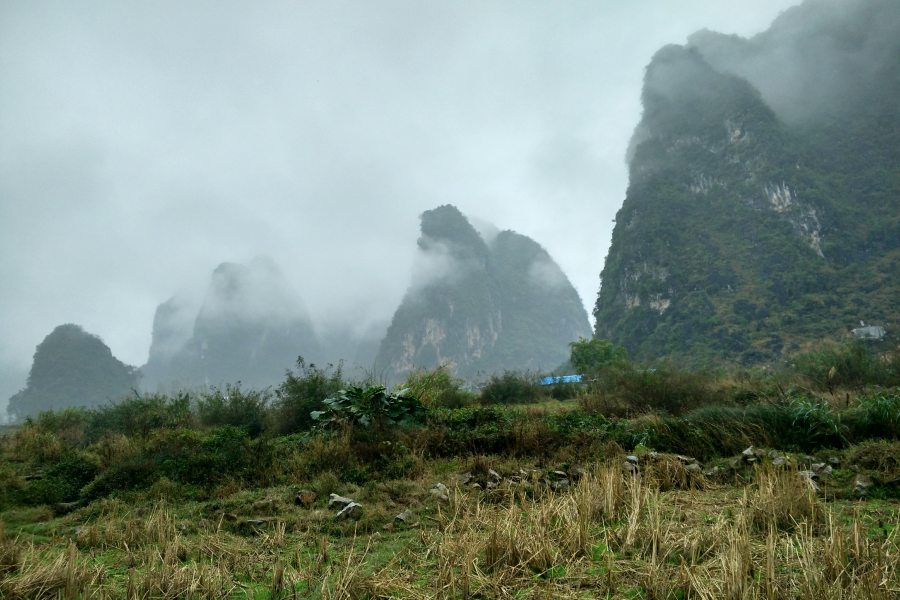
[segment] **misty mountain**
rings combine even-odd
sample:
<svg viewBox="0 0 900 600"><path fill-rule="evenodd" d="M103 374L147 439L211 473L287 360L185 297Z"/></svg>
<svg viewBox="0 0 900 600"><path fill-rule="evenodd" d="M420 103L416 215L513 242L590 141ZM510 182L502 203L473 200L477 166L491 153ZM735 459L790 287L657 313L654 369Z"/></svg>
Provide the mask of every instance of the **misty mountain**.
<svg viewBox="0 0 900 600"><path fill-rule="evenodd" d="M285 370L294 366L298 356L317 361L322 355L322 348L300 296L288 283L280 270L271 259L260 257L245 265L224 262L214 270L208 289L199 311L187 301L176 296L158 307L154 318L152 340L148 362L142 369L145 389L154 389L161 384L178 386L211 385L240 382L248 386L259 387L277 384L284 380Z"/></svg>
<svg viewBox="0 0 900 600"><path fill-rule="evenodd" d="M86 332L78 325L66 324L56 327L37 347L25 388L10 398L7 410L13 419L20 419L44 411L83 406L90 407L112 402L127 395L137 387L139 374L135 368L124 364L113 356L111 351L99 337Z"/></svg>
<svg viewBox="0 0 900 600"><path fill-rule="evenodd" d="M464 215L450 204L422 213L418 253L410 287L395 314L380 347L376 365L389 379L397 380L416 367L432 368L446 361L452 361L458 375L468 377L504 369L555 368L569 357L568 343L591 333L588 319L577 293L559 267L542 247L530 238L511 231L491 231L482 236Z"/></svg>
<svg viewBox="0 0 900 600"><path fill-rule="evenodd" d="M860 322L887 323L900 310L900 4L892 0L811 0L783 13L766 31L748 40L701 30L684 46L668 46L658 51L647 68L642 94L643 114L629 149L629 186L616 223L596 305L596 336L621 344L641 358L680 354L701 363L737 359L749 364L772 361L806 341L845 334Z"/></svg>

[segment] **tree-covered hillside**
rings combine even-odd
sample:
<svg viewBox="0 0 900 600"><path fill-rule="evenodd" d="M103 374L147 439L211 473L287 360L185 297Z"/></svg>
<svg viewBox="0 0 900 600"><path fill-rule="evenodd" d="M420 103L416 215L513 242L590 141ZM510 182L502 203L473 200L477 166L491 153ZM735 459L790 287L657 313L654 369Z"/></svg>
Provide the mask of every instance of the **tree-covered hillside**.
<svg viewBox="0 0 900 600"><path fill-rule="evenodd" d="M7 411L16 420L48 410L59 410L70 407L84 406L91 407L112 402L130 393L137 386L138 374L135 368L124 364L113 356L111 351L99 337L86 332L78 325L67 324L56 327L37 347L25 389L11 397Z"/></svg>
<svg viewBox="0 0 900 600"><path fill-rule="evenodd" d="M688 45L660 49L648 66L642 96L644 113L631 145L629 189L617 219L595 309L597 337L610 339L642 358L682 354L701 364L734 359L757 364L779 359L784 351L813 340L844 335L861 321L884 324L895 322L900 308L900 3L875 0L849 4L818 0L784 13L768 31L750 40L706 32L694 35Z"/></svg>
<svg viewBox="0 0 900 600"><path fill-rule="evenodd" d="M590 327L580 299L563 272L544 249L530 238L511 231L503 231L487 242L455 207L447 205L422 213L418 261L411 286L396 313L381 346L376 364L390 378L398 378L418 367L432 368L446 361L452 361L456 372L463 377L505 369L555 368L569 357L567 344L589 334Z"/></svg>

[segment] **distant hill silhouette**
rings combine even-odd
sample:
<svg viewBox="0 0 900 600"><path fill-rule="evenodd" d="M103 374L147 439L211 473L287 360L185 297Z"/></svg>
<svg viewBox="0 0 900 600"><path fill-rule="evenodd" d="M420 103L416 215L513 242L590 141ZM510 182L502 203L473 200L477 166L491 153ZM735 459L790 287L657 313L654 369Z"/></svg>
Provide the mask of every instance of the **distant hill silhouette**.
<svg viewBox="0 0 900 600"><path fill-rule="evenodd" d="M137 387L139 375L135 367L128 366L117 359L99 337L84 331L82 327L72 324L57 326L37 347L32 365L25 388L10 398L7 410L13 418L18 419L44 411L83 406L90 407L114 401L128 394Z"/></svg>
<svg viewBox="0 0 900 600"><path fill-rule="evenodd" d="M222 263L214 271L205 297L198 313L192 314L175 297L159 306L154 319L152 341L148 362L141 370L144 375L143 388L153 390L159 385L191 386L208 384L217 385L240 382L250 387L263 387L283 382L286 369L293 367L299 355L315 361L322 353L321 346L300 296L287 282L277 265L270 258L258 257L246 265Z"/></svg>

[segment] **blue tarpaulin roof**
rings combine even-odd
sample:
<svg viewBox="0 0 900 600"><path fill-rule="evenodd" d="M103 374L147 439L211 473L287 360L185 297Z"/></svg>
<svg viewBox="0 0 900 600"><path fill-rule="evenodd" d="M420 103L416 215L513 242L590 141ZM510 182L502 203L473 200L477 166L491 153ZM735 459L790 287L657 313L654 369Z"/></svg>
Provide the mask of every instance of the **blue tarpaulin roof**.
<svg viewBox="0 0 900 600"><path fill-rule="evenodd" d="M541 385L550 385L558 383L577 383L582 381L583 375L569 375L567 376L547 377L539 379L538 382Z"/></svg>

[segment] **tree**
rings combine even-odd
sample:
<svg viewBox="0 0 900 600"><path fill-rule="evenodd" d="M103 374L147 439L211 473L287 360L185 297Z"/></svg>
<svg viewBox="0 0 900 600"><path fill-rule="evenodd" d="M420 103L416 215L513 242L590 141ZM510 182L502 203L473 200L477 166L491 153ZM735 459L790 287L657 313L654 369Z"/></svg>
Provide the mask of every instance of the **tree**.
<svg viewBox="0 0 900 600"><path fill-rule="evenodd" d="M625 348L613 344L605 339L585 339L580 337L579 341L570 343L571 352L570 361L574 368L580 373L595 371L605 366L613 365L624 362L627 357Z"/></svg>

